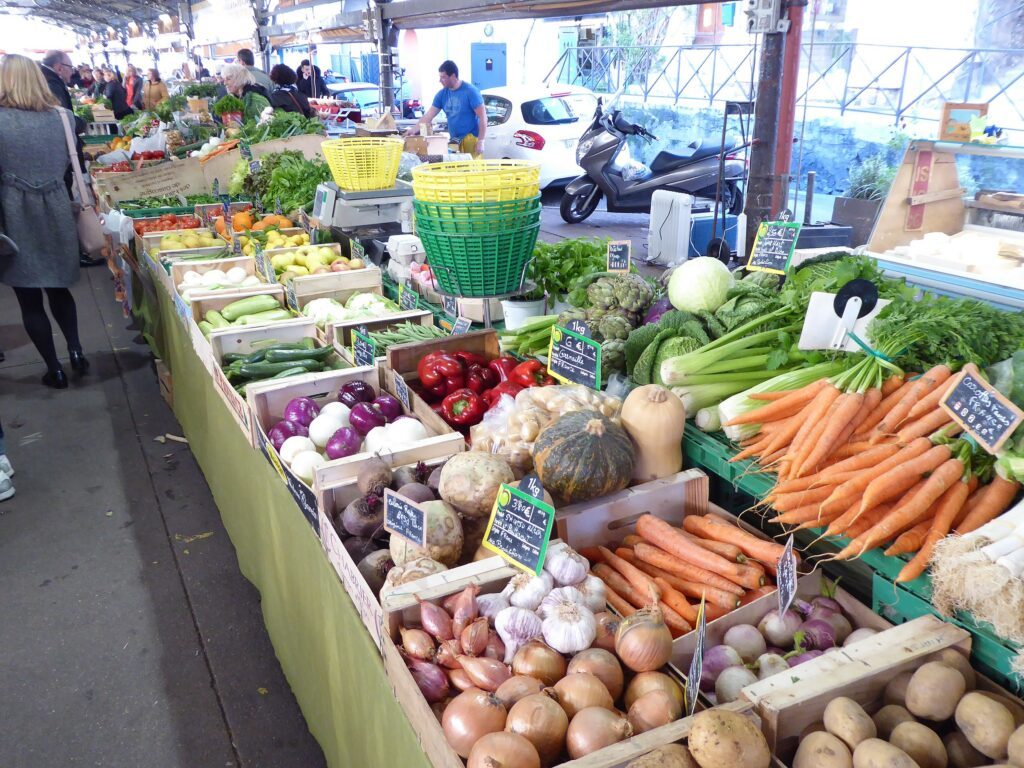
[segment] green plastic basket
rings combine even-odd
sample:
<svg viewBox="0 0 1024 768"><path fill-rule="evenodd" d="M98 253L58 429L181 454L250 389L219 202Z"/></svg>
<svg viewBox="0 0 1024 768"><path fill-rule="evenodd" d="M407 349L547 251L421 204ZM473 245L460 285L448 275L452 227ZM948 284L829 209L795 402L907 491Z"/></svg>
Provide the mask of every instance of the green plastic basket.
<svg viewBox="0 0 1024 768"><path fill-rule="evenodd" d="M417 214L437 219L460 219L458 220L512 216L516 216L532 212L540 203L540 194L536 196L506 201L474 203L445 203L427 202L420 200L414 200L415 209Z"/></svg>
<svg viewBox="0 0 1024 768"><path fill-rule="evenodd" d="M480 234L522 229L540 222L542 207L539 201L532 208L524 212L512 214L500 214L487 216L459 217L437 217L424 214L417 208L420 204L416 202L416 233L428 232L434 234Z"/></svg>
<svg viewBox="0 0 1024 768"><path fill-rule="evenodd" d="M428 231L418 231L435 279L442 292L465 297L496 296L518 292L522 287L525 274L531 258L540 227L539 222L523 228L479 234L439 233Z"/></svg>

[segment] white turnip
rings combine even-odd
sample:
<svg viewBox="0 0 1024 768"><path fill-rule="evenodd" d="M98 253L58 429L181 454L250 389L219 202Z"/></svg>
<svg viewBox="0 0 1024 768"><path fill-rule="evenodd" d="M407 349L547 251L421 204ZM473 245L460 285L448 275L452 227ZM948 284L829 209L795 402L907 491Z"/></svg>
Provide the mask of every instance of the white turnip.
<svg viewBox="0 0 1024 768"><path fill-rule="evenodd" d="M757 677L747 667L730 667L722 671L715 683L716 702L720 704L735 701L739 698L741 689L757 681Z"/></svg>
<svg viewBox="0 0 1024 768"><path fill-rule="evenodd" d="M757 661L758 671L758 679L764 679L771 676L789 670L789 665L782 656L772 653L765 653L758 657Z"/></svg>
<svg viewBox="0 0 1024 768"><path fill-rule="evenodd" d="M709 649L704 653L700 685L701 690L708 694L714 690L716 682L719 676L725 669L743 666L743 661L735 649L726 645L719 645Z"/></svg>
<svg viewBox="0 0 1024 768"><path fill-rule="evenodd" d="M780 615L777 609L773 609L759 622L757 629L770 644L783 648L793 648L793 636L799 629L802 623L801 617L795 612L791 610L786 611L785 615Z"/></svg>
<svg viewBox="0 0 1024 768"><path fill-rule="evenodd" d="M729 628L723 636L723 644L731 647L737 652L744 663L752 663L761 655L766 652L766 643L764 638L757 628L749 624L740 624Z"/></svg>

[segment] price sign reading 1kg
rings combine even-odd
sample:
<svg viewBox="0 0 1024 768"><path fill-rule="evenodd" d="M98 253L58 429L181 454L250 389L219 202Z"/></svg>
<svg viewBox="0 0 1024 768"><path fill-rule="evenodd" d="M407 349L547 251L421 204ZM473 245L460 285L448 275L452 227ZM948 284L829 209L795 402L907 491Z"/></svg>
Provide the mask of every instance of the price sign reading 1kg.
<svg viewBox="0 0 1024 768"><path fill-rule="evenodd" d="M361 325L356 329L352 331L352 353L356 366L372 366L376 365L376 344L369 336L365 325Z"/></svg>
<svg viewBox="0 0 1024 768"><path fill-rule="evenodd" d="M518 488L502 484L491 512L482 545L524 571L539 575L543 569L547 546L554 520L554 508L532 494L539 488L542 496L543 490L538 481L534 483L525 478Z"/></svg>
<svg viewBox="0 0 1024 768"><path fill-rule="evenodd" d="M405 283L400 286L399 304L402 311L410 311L418 309L419 301L419 296L410 283Z"/></svg>
<svg viewBox="0 0 1024 768"><path fill-rule="evenodd" d="M706 636L706 604L703 596L699 608L696 641L694 655L690 663L685 690L686 715L692 716L698 699L700 683L702 675L703 658Z"/></svg>
<svg viewBox="0 0 1024 768"><path fill-rule="evenodd" d="M777 587L779 612L782 616L791 606L796 595L797 581L796 559L793 550L793 536L790 535L777 564Z"/></svg>
<svg viewBox="0 0 1024 768"><path fill-rule="evenodd" d="M784 275L790 264L801 227L800 222L774 221L760 224L746 269L753 271L760 271Z"/></svg>
<svg viewBox="0 0 1024 768"><path fill-rule="evenodd" d="M613 241L608 243L607 250L607 271L614 272L629 273L631 265L631 241L627 240L625 241Z"/></svg>
<svg viewBox="0 0 1024 768"><path fill-rule="evenodd" d="M588 336L590 331L585 322L577 320L570 320L565 327L553 326L548 353L548 372L561 382L582 384L593 389L599 389L601 384L601 344Z"/></svg>
<svg viewBox="0 0 1024 768"><path fill-rule="evenodd" d="M390 533L399 535L416 545L421 547L425 546L426 538L425 512L420 506L386 488L384 502L384 529Z"/></svg>
<svg viewBox="0 0 1024 768"><path fill-rule="evenodd" d="M969 364L951 383L939 405L990 454L995 454L1012 434L1024 418L1024 412L987 383L973 364Z"/></svg>

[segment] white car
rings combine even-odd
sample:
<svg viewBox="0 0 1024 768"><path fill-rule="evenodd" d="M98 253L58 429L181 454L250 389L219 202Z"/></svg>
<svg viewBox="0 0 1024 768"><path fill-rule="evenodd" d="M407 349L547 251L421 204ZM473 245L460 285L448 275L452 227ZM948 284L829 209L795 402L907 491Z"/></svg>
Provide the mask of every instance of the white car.
<svg viewBox="0 0 1024 768"><path fill-rule="evenodd" d="M518 159L535 160L541 163L540 185L542 189L554 183L564 184L583 172L576 162L575 151L580 137L588 127L596 106L596 95L586 88L556 84L551 89L542 85L498 87L481 91L488 118L484 157L491 159Z"/></svg>

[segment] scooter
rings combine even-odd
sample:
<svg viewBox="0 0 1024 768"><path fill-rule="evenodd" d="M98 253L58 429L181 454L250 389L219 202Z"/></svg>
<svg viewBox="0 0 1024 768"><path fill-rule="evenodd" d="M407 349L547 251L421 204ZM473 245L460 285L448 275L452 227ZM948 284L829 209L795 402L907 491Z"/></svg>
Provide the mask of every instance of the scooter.
<svg viewBox="0 0 1024 768"><path fill-rule="evenodd" d="M650 212L653 193L658 190L667 190L689 194L713 204L720 187L720 202L729 214L739 214L743 208L743 195L738 185L744 180L745 163L728 155L744 148L733 138L728 138L722 146L719 138L699 139L690 144L691 152L685 155L664 151L658 154L650 166L650 174L627 179L618 160L629 136L638 136L648 143L658 139L643 127L626 121L618 109L605 113L599 97L593 120L577 145L576 160L585 172L567 185L560 204L560 214L566 223L579 223L591 215L603 196L607 199L607 209L612 212ZM727 156L722 164L723 153Z"/></svg>

